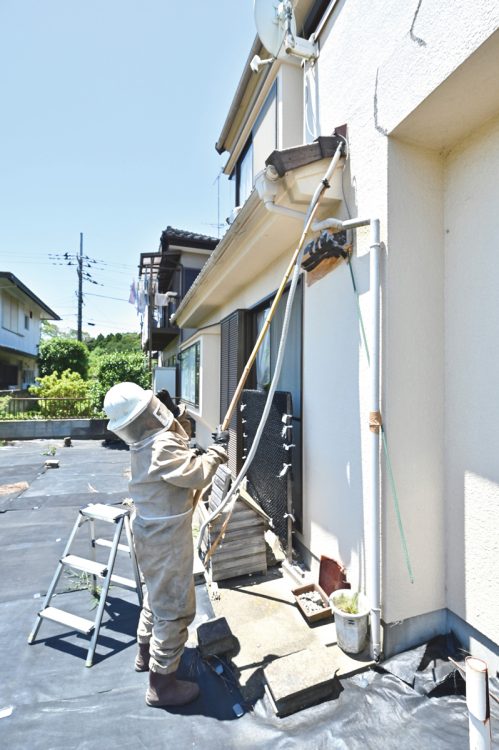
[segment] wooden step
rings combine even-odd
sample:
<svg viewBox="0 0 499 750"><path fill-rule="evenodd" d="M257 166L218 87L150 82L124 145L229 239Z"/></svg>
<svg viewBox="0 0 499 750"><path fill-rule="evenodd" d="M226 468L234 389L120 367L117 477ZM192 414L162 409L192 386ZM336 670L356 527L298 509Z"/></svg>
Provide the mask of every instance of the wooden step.
<svg viewBox="0 0 499 750"><path fill-rule="evenodd" d="M72 629L87 635L93 631L95 622L59 609L54 607L49 606L39 613L40 617L65 625Z"/></svg>
<svg viewBox="0 0 499 750"><path fill-rule="evenodd" d="M91 519L101 520L108 522L115 522L124 516L129 515L129 510L123 507L115 506L110 506L98 503L100 504L91 504L79 510L80 514Z"/></svg>
<svg viewBox="0 0 499 750"><path fill-rule="evenodd" d="M103 539L104 538L99 538L95 540L95 545L104 547L111 548L113 543L111 540ZM130 549L128 545L124 544L118 544L117 550L128 554L130 553Z"/></svg>
<svg viewBox="0 0 499 750"><path fill-rule="evenodd" d="M106 565L74 555L68 555L61 559L61 563L74 569L83 571L84 572L101 577L106 577L108 569Z"/></svg>

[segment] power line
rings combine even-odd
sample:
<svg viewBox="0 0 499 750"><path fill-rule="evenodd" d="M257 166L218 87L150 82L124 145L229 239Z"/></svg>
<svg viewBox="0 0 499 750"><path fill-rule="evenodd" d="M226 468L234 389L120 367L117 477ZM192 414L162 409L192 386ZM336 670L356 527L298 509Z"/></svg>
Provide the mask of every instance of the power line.
<svg viewBox="0 0 499 750"><path fill-rule="evenodd" d="M94 293L89 293L87 292L83 295L85 296L102 297L100 298L110 299L118 301L129 302L129 300L124 298L118 298L106 295L102 295Z"/></svg>

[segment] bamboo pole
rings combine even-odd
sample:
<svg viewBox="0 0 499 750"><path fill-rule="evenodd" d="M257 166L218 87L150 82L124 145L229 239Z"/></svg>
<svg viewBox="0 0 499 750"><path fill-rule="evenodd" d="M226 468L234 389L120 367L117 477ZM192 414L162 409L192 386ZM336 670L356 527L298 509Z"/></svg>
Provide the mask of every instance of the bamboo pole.
<svg viewBox="0 0 499 750"><path fill-rule="evenodd" d="M341 146L339 146L334 156L327 174L322 181L321 187L311 211L306 221L298 244L289 263L280 285L278 289L261 331L246 364L221 426L222 431L227 430L235 409L265 336L269 329L273 317L293 270L319 206L322 197L325 191L330 187L328 179L332 174L341 156Z"/></svg>
<svg viewBox="0 0 499 750"><path fill-rule="evenodd" d="M300 256L305 240L314 219L324 193L330 186L329 181L340 159L342 147L340 145L336 151L323 179L317 188L311 201L307 218L305 222L299 242L287 268L261 331L250 356L247 362L220 429L223 431L227 429L259 349L268 330L273 316L290 277ZM205 566L215 551L224 536L232 514L237 496L236 490L246 473L249 467L247 460L228 495L225 501L226 504L230 500L230 506L218 536L208 550L204 559ZM217 513L205 522L200 532L199 545L200 545L205 527L216 517ZM219 508L220 513L223 509L223 504Z"/></svg>

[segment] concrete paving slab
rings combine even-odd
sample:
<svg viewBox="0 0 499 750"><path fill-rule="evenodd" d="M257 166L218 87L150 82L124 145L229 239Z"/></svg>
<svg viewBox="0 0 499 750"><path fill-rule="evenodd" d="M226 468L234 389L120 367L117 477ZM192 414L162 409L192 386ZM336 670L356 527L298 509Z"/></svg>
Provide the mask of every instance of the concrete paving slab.
<svg viewBox="0 0 499 750"><path fill-rule="evenodd" d="M236 642L225 617L217 617L209 620L201 624L197 630L198 643L201 654L204 657L225 655L234 651Z"/></svg>
<svg viewBox="0 0 499 750"><path fill-rule="evenodd" d="M264 677L277 714L281 716L287 716L322 700L339 696L340 687L336 677L338 667L336 659L337 655L334 651L323 646L317 646L276 659L264 668Z"/></svg>

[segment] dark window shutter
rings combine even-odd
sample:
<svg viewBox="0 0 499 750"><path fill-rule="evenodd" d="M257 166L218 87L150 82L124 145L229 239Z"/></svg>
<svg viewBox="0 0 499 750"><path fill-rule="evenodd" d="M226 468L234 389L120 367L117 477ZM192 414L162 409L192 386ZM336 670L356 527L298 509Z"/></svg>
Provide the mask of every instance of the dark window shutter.
<svg viewBox="0 0 499 750"><path fill-rule="evenodd" d="M247 350L248 315L246 310L238 310L221 322L221 380L220 405L221 411L220 420L222 423L244 368ZM242 421L238 403L229 426L230 437L228 466L234 475L240 470L242 463L242 452L243 448L242 433Z"/></svg>

